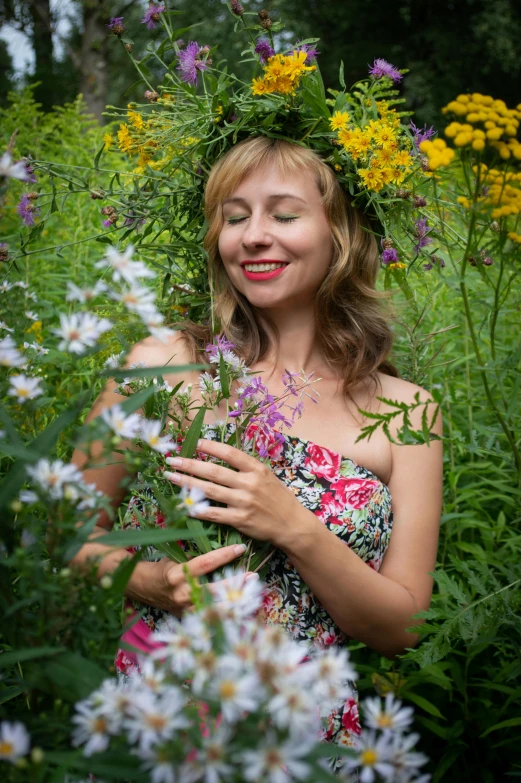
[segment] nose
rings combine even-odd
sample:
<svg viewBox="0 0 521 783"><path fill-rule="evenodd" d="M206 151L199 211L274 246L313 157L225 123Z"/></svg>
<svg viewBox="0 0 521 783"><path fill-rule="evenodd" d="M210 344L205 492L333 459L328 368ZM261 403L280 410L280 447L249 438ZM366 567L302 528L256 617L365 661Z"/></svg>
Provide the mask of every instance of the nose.
<svg viewBox="0 0 521 783"><path fill-rule="evenodd" d="M272 239L267 219L263 214L257 213L252 213L249 218L245 223L242 235L242 243L245 248L251 247L268 246L272 243Z"/></svg>

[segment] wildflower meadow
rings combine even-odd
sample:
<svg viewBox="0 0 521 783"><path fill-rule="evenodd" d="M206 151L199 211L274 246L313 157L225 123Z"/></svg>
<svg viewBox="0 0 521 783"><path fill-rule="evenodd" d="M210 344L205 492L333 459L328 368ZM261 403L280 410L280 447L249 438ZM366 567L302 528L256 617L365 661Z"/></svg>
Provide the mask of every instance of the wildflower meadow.
<svg viewBox="0 0 521 783"><path fill-rule="evenodd" d="M374 58L362 80L346 86L342 65L335 88L325 89L320 73L321 40L286 41L281 23L231 0L228 11L243 42L240 77L167 3L151 3L140 24L161 34L138 59L124 16L111 18L106 34L134 62L141 100L105 108L103 125L86 112L82 98L43 113L30 87L10 94L8 107L0 110L0 690L0 779L9 783L172 783L194 781L362 781L494 781L521 776L521 408L520 403L521 104L509 105L492 95L462 92L440 109L445 123L437 128L423 126L404 108L399 89L409 66ZM270 137L298 139L325 157L356 207L371 210L380 250L379 284L393 313L394 361L402 377L428 389L443 417L444 502L431 608L410 620L421 642L391 661L357 641L313 654L278 628L262 623L263 577L271 546L196 519L207 498L159 481L174 455L194 456L206 411L224 403L228 414L215 437L244 449L263 463L306 404L320 404L311 376L291 372L284 378L284 395L273 399L213 323L215 340L206 346L204 362L173 367L178 385L165 382L165 367L125 362L130 348L144 338L168 339L186 319L202 324L212 318L203 215L204 182L213 162L254 129ZM184 565L195 609L154 629L154 651L126 676L116 673L116 652L139 658L137 616L123 596L136 563L160 556ZM104 458L115 453L136 477L120 487L124 500L103 543L128 549L129 558L99 580L96 565L81 571L71 562L92 531L98 513L114 514L107 499L70 461L74 447L83 451L90 466L93 442L102 442ZM401 416L400 443L425 444L432 440L433 407L389 401L391 413L367 415L361 439L381 428L390 437L393 420ZM361 728L356 748L326 744L328 707L339 698L349 700L346 677L358 685ZM190 558L225 545L241 547L241 558L212 593L204 574L189 571ZM94 420L85 417L108 380L114 380L121 401ZM186 374L200 369L201 408L192 406ZM128 523L128 502L138 496L140 529ZM421 407L422 429L412 427L411 412ZM229 405L233 383L242 385L237 405ZM120 646L122 629L136 641Z"/></svg>

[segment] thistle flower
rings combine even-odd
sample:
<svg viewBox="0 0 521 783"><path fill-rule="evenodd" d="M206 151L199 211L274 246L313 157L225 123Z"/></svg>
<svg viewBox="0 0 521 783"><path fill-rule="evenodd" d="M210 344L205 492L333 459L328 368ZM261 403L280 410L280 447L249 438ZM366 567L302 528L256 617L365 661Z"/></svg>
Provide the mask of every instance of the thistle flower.
<svg viewBox="0 0 521 783"><path fill-rule="evenodd" d="M415 145L417 151L419 151L419 147L422 142L430 139L437 134L437 132L432 125L429 129L425 123L423 129L419 128L411 121L409 125L409 129L411 130L414 135L413 141Z"/></svg>
<svg viewBox="0 0 521 783"><path fill-rule="evenodd" d="M403 77L395 67L382 58L378 58L374 60L373 66L369 66L369 75L373 76L373 78L378 79L385 77L392 79L392 81L396 83L400 81Z"/></svg>
<svg viewBox="0 0 521 783"><path fill-rule="evenodd" d="M124 17L112 17L109 24L107 26L110 31L115 35L119 37L125 32L125 28L123 22Z"/></svg>
<svg viewBox="0 0 521 783"><path fill-rule="evenodd" d="M382 249L383 251L381 255L381 262L385 265L399 262L399 258L398 254L396 250L392 245L392 239L388 238L383 238L381 242Z"/></svg>
<svg viewBox="0 0 521 783"><path fill-rule="evenodd" d="M274 22L270 18L268 10L262 9L258 13L259 22L262 28L266 30L270 30Z"/></svg>
<svg viewBox="0 0 521 783"><path fill-rule="evenodd" d="M3 262L8 260L9 252L9 247L7 243L0 243L0 262Z"/></svg>
<svg viewBox="0 0 521 783"><path fill-rule="evenodd" d="M231 10L233 14L239 17L243 16L244 12L244 8L243 7L238 1L239 0L230 0Z"/></svg>
<svg viewBox="0 0 521 783"><path fill-rule="evenodd" d="M19 215L27 227L33 226L35 224L34 215L39 212L39 207L32 204L28 194L24 194L16 208Z"/></svg>
<svg viewBox="0 0 521 783"><path fill-rule="evenodd" d="M275 56L275 51L267 40L261 38L260 40L259 38L255 47L254 52L259 55L260 62L264 65L270 57Z"/></svg>
<svg viewBox="0 0 521 783"><path fill-rule="evenodd" d="M148 90L144 92L144 98L150 102L156 102L158 101L160 96L157 92Z"/></svg>
<svg viewBox="0 0 521 783"><path fill-rule="evenodd" d="M415 254L418 254L422 248L428 245L432 242L431 238L426 235L433 229L427 226L427 218L420 218L414 222L415 230L415 235L418 241L414 247Z"/></svg>
<svg viewBox="0 0 521 783"><path fill-rule="evenodd" d="M320 53L313 44L301 44L297 40L297 50L306 52L307 57L305 62L308 63L313 59L315 59Z"/></svg>
<svg viewBox="0 0 521 783"><path fill-rule="evenodd" d="M209 51L208 47L199 47L198 42L189 42L185 49L180 51L178 55L179 62L177 66L177 70L181 71L181 80L195 86L197 83L197 71L203 71L207 69L209 65L208 61L201 58Z"/></svg>
<svg viewBox="0 0 521 783"><path fill-rule="evenodd" d="M165 5L156 5L153 0L149 0L149 7L140 23L147 24L147 29L151 30L156 28L158 23L160 19L160 14L165 11Z"/></svg>

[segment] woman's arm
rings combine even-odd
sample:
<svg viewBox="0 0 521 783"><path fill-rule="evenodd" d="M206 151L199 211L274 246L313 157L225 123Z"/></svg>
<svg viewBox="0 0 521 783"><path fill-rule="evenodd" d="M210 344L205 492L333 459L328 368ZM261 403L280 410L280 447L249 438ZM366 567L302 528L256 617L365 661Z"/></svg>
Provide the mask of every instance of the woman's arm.
<svg viewBox="0 0 521 783"><path fill-rule="evenodd" d="M442 441L431 441L430 446L392 446L392 474L389 484L392 498L393 526L389 545L379 572L372 569L312 514L304 509L299 522L288 527L286 540L279 543L297 570L338 626L350 637L363 642L388 658L393 658L418 642L418 636L407 632L406 628L419 623L410 619L413 614L429 608L433 583L430 573L435 569L442 498ZM442 435L441 415L439 415L432 432ZM413 427L421 427L421 422L411 415Z"/></svg>

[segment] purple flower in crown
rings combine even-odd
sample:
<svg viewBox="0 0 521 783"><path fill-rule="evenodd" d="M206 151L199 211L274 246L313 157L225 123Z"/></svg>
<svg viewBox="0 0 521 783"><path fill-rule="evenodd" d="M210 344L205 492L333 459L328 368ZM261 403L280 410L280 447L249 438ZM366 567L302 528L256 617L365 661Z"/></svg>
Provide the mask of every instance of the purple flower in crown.
<svg viewBox="0 0 521 783"><path fill-rule="evenodd" d="M189 42L185 49L179 51L178 58L179 62L177 66L177 70L181 71L181 80L192 85L197 85L198 71L202 72L208 68L212 61L201 58L210 51L208 46L200 47L197 42Z"/></svg>
<svg viewBox="0 0 521 783"><path fill-rule="evenodd" d="M374 60L373 66L369 66L369 75L373 76L375 79L379 79L386 76L396 83L403 78L401 73L391 64L384 59L378 58Z"/></svg>
<svg viewBox="0 0 521 783"><path fill-rule="evenodd" d="M34 216L39 212L39 208L33 204L29 194L24 194L21 199L16 208L19 215L22 219L25 226L29 227L35 224Z"/></svg>
<svg viewBox="0 0 521 783"><path fill-rule="evenodd" d="M235 348L235 344L229 341L223 335L219 335L215 338L215 342L208 344L205 348L205 352L208 354L209 358L216 358L219 353L223 354L227 351L231 351Z"/></svg>
<svg viewBox="0 0 521 783"><path fill-rule="evenodd" d="M260 62L264 65L268 59L275 55L275 50L271 46L267 40L262 38L258 40L254 50L259 56Z"/></svg>
<svg viewBox="0 0 521 783"><path fill-rule="evenodd" d="M149 7L140 23L146 24L149 30L156 28L158 23L160 19L160 14L165 11L165 5L156 5L153 0L149 0Z"/></svg>
<svg viewBox="0 0 521 783"><path fill-rule="evenodd" d="M420 218L414 222L415 230L415 235L418 241L414 248L415 253L418 254L421 248L431 244L432 240L428 235L432 228L428 227L426 218Z"/></svg>
<svg viewBox="0 0 521 783"><path fill-rule="evenodd" d="M414 135L413 141L417 151L419 151L419 145L424 141L428 140L437 134L437 132L432 125L429 129L425 123L423 129L419 128L411 121L409 125L409 129L411 130Z"/></svg>
<svg viewBox="0 0 521 783"><path fill-rule="evenodd" d="M308 63L312 60L316 58L320 53L314 45L308 44L301 44L297 40L298 47L298 51L302 51L306 52L307 56L305 62Z"/></svg>
<svg viewBox="0 0 521 783"><path fill-rule="evenodd" d="M386 265L399 262L399 257L397 252L395 248L391 246L391 241L388 237L381 240L382 251L381 258L381 262Z"/></svg>
<svg viewBox="0 0 521 783"><path fill-rule="evenodd" d="M110 31L115 35L119 37L125 32L125 28L123 23L124 17L112 17L109 24L107 26Z"/></svg>

